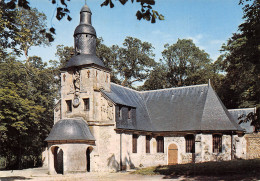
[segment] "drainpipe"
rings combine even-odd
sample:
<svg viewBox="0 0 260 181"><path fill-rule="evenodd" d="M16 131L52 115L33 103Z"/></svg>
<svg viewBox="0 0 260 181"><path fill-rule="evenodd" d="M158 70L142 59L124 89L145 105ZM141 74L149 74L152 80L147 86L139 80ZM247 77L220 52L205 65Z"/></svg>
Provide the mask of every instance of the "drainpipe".
<svg viewBox="0 0 260 181"><path fill-rule="evenodd" d="M231 131L231 160L235 159L234 158L234 154L233 145L233 131Z"/></svg>
<svg viewBox="0 0 260 181"><path fill-rule="evenodd" d="M122 132L120 132L120 171L122 171Z"/></svg>

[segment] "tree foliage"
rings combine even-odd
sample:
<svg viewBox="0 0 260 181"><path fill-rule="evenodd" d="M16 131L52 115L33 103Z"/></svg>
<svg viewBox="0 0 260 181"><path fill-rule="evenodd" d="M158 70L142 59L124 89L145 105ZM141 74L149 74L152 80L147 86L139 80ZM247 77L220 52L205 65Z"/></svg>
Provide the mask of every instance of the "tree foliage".
<svg viewBox="0 0 260 181"><path fill-rule="evenodd" d="M153 48L151 44L147 42L143 42L140 40L136 38L131 37L127 37L124 41L123 43L123 47L119 47L118 45L114 45L111 47L113 51L114 57L114 61L113 59L114 65L113 69L114 68L117 74L121 80L121 85L131 87L134 82L142 81L146 79L148 76L150 71L156 64L156 63L153 58L154 56L153 52Z"/></svg>
<svg viewBox="0 0 260 181"><path fill-rule="evenodd" d="M47 136L53 124L53 111L54 101L57 95L57 88L54 84L53 68L47 68L47 64L42 62L40 57L29 57L30 66L27 65L18 61L13 57L7 57L6 59L2 60L0 68L0 103L1 107L0 112L0 135L1 133L0 144L0 156L7 159L8 168L22 168L35 166L41 164L41 153L44 146L44 140Z"/></svg>
<svg viewBox="0 0 260 181"><path fill-rule="evenodd" d="M45 14L38 12L37 9L26 9L21 7L17 8L10 4L13 0L6 4L4 1L0 1L0 31L1 37L0 42L2 46L1 51L1 55L4 54L3 50L11 49L19 55L23 52L28 61L28 51L30 47L35 46L45 45L49 45L49 40L45 37L51 36L50 32L46 31L46 18Z"/></svg>
<svg viewBox="0 0 260 181"><path fill-rule="evenodd" d="M155 0L136 0L137 4L138 3L140 3L141 9L136 12L136 16L138 20L139 20L143 19L147 21L151 21L151 23L155 23L156 21L156 19L163 20L164 20L164 16L163 15L158 13L158 11L154 10L153 10L152 6L155 5ZM100 5L103 6L110 6L110 8L113 8L114 6L113 0L106 0ZM119 0L119 2L123 5L124 5L129 1L127 0ZM135 0L132 0L131 1L133 4L135 1Z"/></svg>
<svg viewBox="0 0 260 181"><path fill-rule="evenodd" d="M241 1L241 4L245 4L243 8L244 14L243 19L244 17L245 22L240 25L238 29L239 31L232 36L222 48L223 52L223 56L222 69L226 72L226 76L222 84L226 89L226 91L222 92L222 96L225 103L229 108L244 107L250 107L259 104L260 100L260 34L260 5L259 1L255 0L252 2L247 2Z"/></svg>
<svg viewBox="0 0 260 181"><path fill-rule="evenodd" d="M27 10L28 13L33 11L29 11L31 8L29 0L0 0L0 32L2 36L0 40L1 45L5 48L14 48L18 45L21 45L21 42L16 39L19 38L19 24L17 21L20 17L21 13L19 13L20 9ZM143 20L151 21L151 23L155 23L156 19L164 20L164 16L156 11L151 7L155 4L155 0L131 0L132 3L140 3L141 9L137 11L136 16L138 20L145 19ZM52 0L49 2L56 6L56 19L60 21L61 20L66 17L69 22L73 19L70 16L70 11L67 4L71 1L69 0ZM40 28L43 28L39 30L40 34L45 36L49 42L54 42L55 28L50 26L49 30L46 26ZM114 6L113 0L105 0L100 6L110 6L112 9ZM120 0L119 2L123 5L129 0ZM31 31L28 27L25 32ZM19 53L19 48L14 49ZM30 23L35 22L34 20ZM23 38L28 37L27 35ZM0 53L3 54L3 52Z"/></svg>
<svg viewBox="0 0 260 181"><path fill-rule="evenodd" d="M243 120L245 122L251 121L251 124L255 126L256 130L260 130L260 2L257 0L241 0L239 5L243 5L243 10L244 14L243 17L244 21L238 28L238 32L233 34L233 35L222 48L223 54L221 58L222 59L221 66L226 75L221 84L219 93L224 103L228 108L251 107L257 106L257 116L248 115L247 114Z"/></svg>
<svg viewBox="0 0 260 181"><path fill-rule="evenodd" d="M166 44L165 49L162 53L163 59L156 67L151 73L148 79L144 84L143 89L160 89L170 87L175 87L207 83L209 79L213 80L214 84L218 84L222 76L218 74L219 69L217 68L217 64L212 63L210 59L208 54L203 50L201 50L194 44L192 40L183 39L179 39L176 43L172 45Z"/></svg>

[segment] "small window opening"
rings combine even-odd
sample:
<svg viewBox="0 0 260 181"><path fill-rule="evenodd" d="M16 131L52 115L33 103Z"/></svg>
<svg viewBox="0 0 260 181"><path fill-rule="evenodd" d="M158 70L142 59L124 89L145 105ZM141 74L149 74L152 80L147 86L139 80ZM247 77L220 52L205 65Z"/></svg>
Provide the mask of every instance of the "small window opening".
<svg viewBox="0 0 260 181"><path fill-rule="evenodd" d="M85 98L83 99L84 105L84 111L89 111L90 106L89 102L89 98Z"/></svg>
<svg viewBox="0 0 260 181"><path fill-rule="evenodd" d="M137 134L133 134L132 137L132 151L133 153L137 153L137 143L138 135Z"/></svg>
<svg viewBox="0 0 260 181"><path fill-rule="evenodd" d="M222 151L222 135L216 134L217 135L213 135L213 153L221 153Z"/></svg>
<svg viewBox="0 0 260 181"><path fill-rule="evenodd" d="M164 153L164 137L163 136L159 136L156 138L157 144L157 153Z"/></svg>
<svg viewBox="0 0 260 181"><path fill-rule="evenodd" d="M150 144L151 136L150 135L146 135L146 153L150 153Z"/></svg>
<svg viewBox="0 0 260 181"><path fill-rule="evenodd" d="M128 107L128 119L131 119L131 107Z"/></svg>
<svg viewBox="0 0 260 181"><path fill-rule="evenodd" d="M186 146L186 153L195 153L195 136L191 134L185 136Z"/></svg>
<svg viewBox="0 0 260 181"><path fill-rule="evenodd" d="M118 115L119 113L119 118L122 118L122 107L123 106L119 105L119 111Z"/></svg>
<svg viewBox="0 0 260 181"><path fill-rule="evenodd" d="M67 108L67 112L72 112L72 100L66 100Z"/></svg>

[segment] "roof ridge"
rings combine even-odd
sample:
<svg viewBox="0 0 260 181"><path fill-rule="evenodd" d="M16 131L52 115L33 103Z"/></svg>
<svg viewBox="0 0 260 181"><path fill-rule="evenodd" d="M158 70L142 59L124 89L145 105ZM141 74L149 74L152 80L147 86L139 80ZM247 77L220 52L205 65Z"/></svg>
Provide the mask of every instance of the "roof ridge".
<svg viewBox="0 0 260 181"><path fill-rule="evenodd" d="M200 85L195 85L187 86L179 87L167 88L163 89L151 90L139 91L137 92L144 93L148 92L163 91L177 89L182 89L196 87L204 86L208 86L208 84L198 84Z"/></svg>
<svg viewBox="0 0 260 181"><path fill-rule="evenodd" d="M110 83L113 84L117 86L122 87L126 89L128 89L139 93L141 92L134 89L120 85L112 82Z"/></svg>

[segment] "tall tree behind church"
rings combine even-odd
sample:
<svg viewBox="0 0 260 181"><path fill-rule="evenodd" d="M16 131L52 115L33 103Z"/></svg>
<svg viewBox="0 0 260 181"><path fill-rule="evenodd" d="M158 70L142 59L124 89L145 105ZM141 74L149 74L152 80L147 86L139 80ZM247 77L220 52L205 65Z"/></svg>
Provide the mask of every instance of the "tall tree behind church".
<svg viewBox="0 0 260 181"><path fill-rule="evenodd" d="M219 72L217 66L211 60L209 56L206 52L195 45L192 40L188 39L179 39L176 43L171 45L167 44L165 46L165 50L162 52L163 60L160 61L155 68L151 73L141 89L147 90L152 89L159 89L171 87L176 87L207 83L210 78L213 82L213 85L217 86L222 76L217 72Z"/></svg>
<svg viewBox="0 0 260 181"><path fill-rule="evenodd" d="M247 1L241 0L240 3L243 7L244 17L243 15L244 22L238 28L238 32L233 34L233 36L228 40L226 45L223 46L223 59L222 63L223 69L227 73L225 78L222 84L222 91L220 91L221 96L225 104L228 108L247 107L251 107L260 104L260 2L257 0L251 1Z"/></svg>

